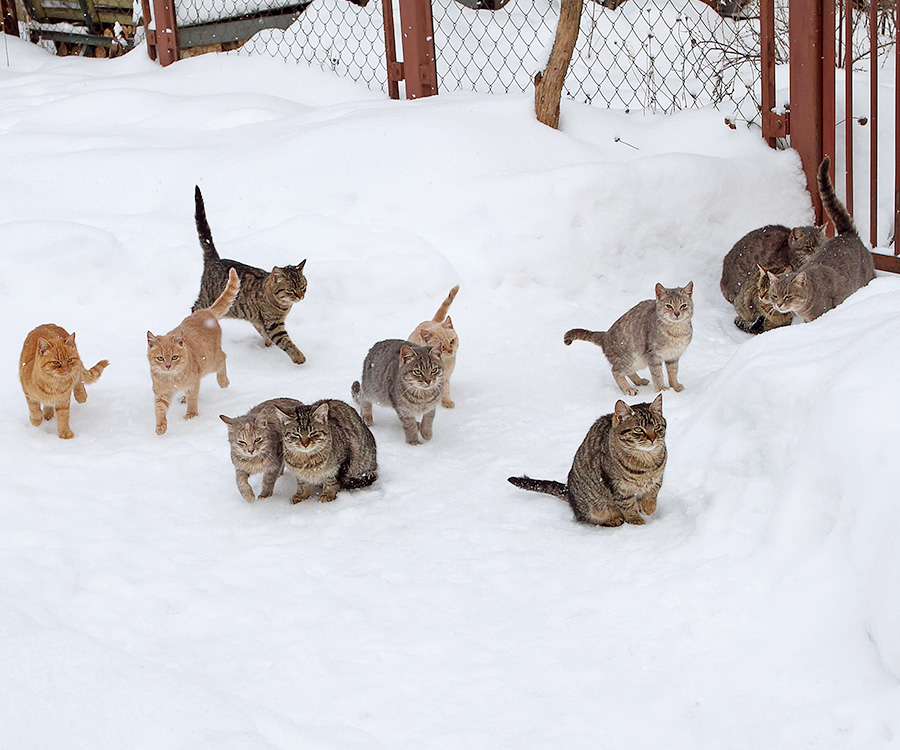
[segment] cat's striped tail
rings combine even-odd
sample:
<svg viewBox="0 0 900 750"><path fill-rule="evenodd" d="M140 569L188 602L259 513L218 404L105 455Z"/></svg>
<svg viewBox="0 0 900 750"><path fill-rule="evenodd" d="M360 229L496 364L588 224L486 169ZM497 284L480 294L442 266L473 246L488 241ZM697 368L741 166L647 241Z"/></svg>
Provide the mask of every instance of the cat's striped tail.
<svg viewBox="0 0 900 750"><path fill-rule="evenodd" d="M367 472L361 475L355 476L339 475L338 479L340 488L347 490L359 489L367 487L374 483L377 478L377 472Z"/></svg>
<svg viewBox="0 0 900 750"><path fill-rule="evenodd" d="M532 479L526 476L520 477L509 477L508 481L515 486L526 490L548 494L564 499L568 500L568 488L566 484L551 480L540 480Z"/></svg>
<svg viewBox="0 0 900 750"><path fill-rule="evenodd" d="M574 340L581 340L591 342L598 346L602 346L607 332L599 331L591 331L584 329L577 328L567 331L564 335L564 341L566 345L570 345Z"/></svg>
<svg viewBox="0 0 900 750"><path fill-rule="evenodd" d="M442 322L446 316L449 309L459 290L459 285L455 285L449 292L448 296L439 308L432 320L435 322Z"/></svg>
<svg viewBox="0 0 900 750"><path fill-rule="evenodd" d="M230 268L228 280L225 288L219 296L208 309L216 318L220 319L228 312L238 293L240 288L240 280L235 268Z"/></svg>
<svg viewBox="0 0 900 750"><path fill-rule="evenodd" d="M89 384L96 382L109 364L108 360L105 359L100 361L92 367L90 369L84 368L82 378L84 383Z"/></svg>
<svg viewBox="0 0 900 750"><path fill-rule="evenodd" d="M195 221L200 243L204 256L204 264L215 260L219 260L219 256L213 242L211 231L206 216L204 201L199 187L195 185Z"/></svg>
<svg viewBox="0 0 900 750"><path fill-rule="evenodd" d="M826 155L818 168L817 179L818 187L824 208L831 219L838 235L846 233L857 234L857 230L854 222L846 208L836 195L829 173L830 163L830 158Z"/></svg>

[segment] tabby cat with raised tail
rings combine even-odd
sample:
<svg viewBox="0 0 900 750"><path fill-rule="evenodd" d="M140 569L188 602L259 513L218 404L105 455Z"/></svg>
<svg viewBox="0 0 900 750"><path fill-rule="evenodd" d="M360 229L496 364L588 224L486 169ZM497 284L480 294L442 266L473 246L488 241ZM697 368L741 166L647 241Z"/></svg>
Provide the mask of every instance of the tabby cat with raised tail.
<svg viewBox="0 0 900 750"><path fill-rule="evenodd" d="M359 489L371 485L377 478L377 462L375 438L354 409L343 401L328 398L308 405L299 404L290 409L276 403L281 418L285 468L297 477L297 490L290 502L297 503L310 497L312 485L321 485L320 502L333 501L339 490Z"/></svg>
<svg viewBox="0 0 900 750"><path fill-rule="evenodd" d="M780 313L791 314L808 323L835 307L856 291L876 277L872 256L860 239L852 218L836 195L829 175L830 159L826 156L820 165L817 175L818 188L825 209L834 224L837 234L825 242L820 249L799 268L792 272L776 275L770 272L768 276L769 284L766 300Z"/></svg>
<svg viewBox="0 0 900 750"><path fill-rule="evenodd" d="M79 403L84 403L88 397L84 385L95 383L109 363L103 359L89 369L84 367L75 344L75 335L54 324L45 324L36 327L26 337L20 357L19 376L26 400L31 423L36 426L56 416L58 437L64 439L74 438L74 434L69 425L71 396Z"/></svg>
<svg viewBox="0 0 900 750"><path fill-rule="evenodd" d="M737 296L748 286L755 288L758 266L781 268L790 267L797 268L812 256L826 240L824 224L820 226L804 226L791 228L781 225L769 225L751 231L738 240L724 258L720 286L723 295L728 302L734 304Z"/></svg>
<svg viewBox="0 0 900 750"><path fill-rule="evenodd" d="M662 393L651 404L641 403L629 407L624 401L617 401L613 413L602 416L591 427L576 454L566 484L551 480L537 480L526 477L508 477L509 482L522 489L554 495L568 501L578 521L603 526L618 526L625 522L632 524L644 524L642 513L650 515L655 512L667 458L665 439L666 422L662 413Z"/></svg>
<svg viewBox="0 0 900 750"><path fill-rule="evenodd" d="M441 403L444 408L452 408L456 405L450 397L450 376L455 368L456 354L459 344L459 338L447 313L459 290L459 285L455 285L451 290L431 321L425 321L419 324L409 337L411 343L435 347L439 347L444 369L444 382Z"/></svg>
<svg viewBox="0 0 900 750"><path fill-rule="evenodd" d="M193 311L208 307L224 287L230 270L235 270L239 275L241 283L240 293L226 317L245 320L251 323L261 335L267 347L274 344L287 353L293 362L301 364L306 360L305 356L291 340L284 326L284 322L294 303L304 299L307 287L307 281L304 275L305 259L297 265L275 266L270 272L232 260L220 258L214 245L210 227L207 220L203 198L199 187L195 187L195 220L204 259L200 293L193 307Z"/></svg>
<svg viewBox="0 0 900 750"><path fill-rule="evenodd" d="M667 389L662 371L665 364L670 388L680 392L684 387L677 379L679 360L692 339L693 283L689 282L685 287L668 289L657 283L655 288L656 298L640 302L615 321L608 331L592 331L584 329L572 329L564 334L564 343L569 346L575 340L589 341L601 347L612 367L613 378L624 394L636 396L638 391L627 382L626 377L636 386L644 386L649 382L637 374L638 370L649 367L655 391Z"/></svg>
<svg viewBox="0 0 900 750"><path fill-rule="evenodd" d="M216 371L218 385L223 389L229 385L226 370L226 357L221 347L221 327L217 321L225 315L238 293L240 282L236 270L230 269L227 284L219 297L207 308L195 311L170 332L159 337L147 331L148 357L155 400L156 432L160 436L167 431L167 412L175 392L184 391L187 406L185 420L198 416L198 400L201 377Z"/></svg>
<svg viewBox="0 0 900 750"><path fill-rule="evenodd" d="M404 430L407 444L420 445L419 435L426 441L432 438L435 413L443 391L443 363L438 348L415 345L403 340L391 339L376 343L369 351L364 362L361 381L354 382L351 388L352 397L359 405L362 419L366 425L373 425L372 405L376 403L394 408Z"/></svg>
<svg viewBox="0 0 900 750"><path fill-rule="evenodd" d="M259 499L272 496L276 481L283 472L283 448L280 419L276 411L276 406L288 411L302 404L298 400L288 398L269 399L255 406L244 415L237 417L219 416L227 426L232 462L235 468L236 482L239 492L248 503L252 503L256 498L248 480L251 475L262 473L263 477Z"/></svg>

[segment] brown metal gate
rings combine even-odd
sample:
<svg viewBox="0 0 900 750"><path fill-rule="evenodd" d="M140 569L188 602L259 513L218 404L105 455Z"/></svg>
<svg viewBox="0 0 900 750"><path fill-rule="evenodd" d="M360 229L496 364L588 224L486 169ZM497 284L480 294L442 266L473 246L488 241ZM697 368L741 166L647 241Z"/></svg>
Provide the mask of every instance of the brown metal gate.
<svg viewBox="0 0 900 750"><path fill-rule="evenodd" d="M790 108L788 112L775 112L774 0L760 0L762 35L762 110L763 136L774 146L777 138L790 136L790 144L800 155L818 222L825 220L816 185L816 169L825 155L832 156L833 170L843 176L845 205L854 214L854 193L866 195L867 200L860 213L868 213L868 227L858 226L862 238L875 248L892 246L890 255L874 252L876 268L900 273L897 238L900 231L900 171L897 158L900 129L894 125L894 136L885 154L879 151L879 119L900 122L900 100L895 86L893 107L887 114L879 108L878 71L886 56L878 54L878 28L884 28L885 19L893 22L893 43L888 53L896 73L895 81L900 79L900 5L894 0L838 0L837 9L834 0L789 0ZM853 107L854 88L853 17L865 3L869 15L868 74L868 106L864 115L855 115ZM892 198L889 214L879 227L878 192L883 180L890 181ZM868 128L868 159L856 159L854 143L862 127ZM843 102L836 94L836 68L843 68ZM860 185L856 174L868 174L867 184ZM836 153L838 137L845 141L842 153Z"/></svg>

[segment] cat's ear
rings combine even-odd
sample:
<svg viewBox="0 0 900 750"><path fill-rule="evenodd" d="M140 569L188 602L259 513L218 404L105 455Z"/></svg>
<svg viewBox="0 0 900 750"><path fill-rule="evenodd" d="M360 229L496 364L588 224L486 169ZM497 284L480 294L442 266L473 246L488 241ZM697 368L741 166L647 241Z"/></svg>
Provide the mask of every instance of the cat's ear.
<svg viewBox="0 0 900 750"><path fill-rule="evenodd" d="M793 282L798 286L804 287L807 286L808 278L806 272L798 272L794 277Z"/></svg>
<svg viewBox="0 0 900 750"><path fill-rule="evenodd" d="M43 338L44 337L39 337L37 343L39 352L42 356L47 353L51 347L50 342Z"/></svg>
<svg viewBox="0 0 900 750"><path fill-rule="evenodd" d="M430 342L433 337L432 332L427 329L423 329L419 331L421 337L424 343L427 344Z"/></svg>
<svg viewBox="0 0 900 750"><path fill-rule="evenodd" d="M175 342L178 346L183 348L185 346L184 339L184 330L180 328L175 331L174 336Z"/></svg>
<svg viewBox="0 0 900 750"><path fill-rule="evenodd" d="M284 271L281 267L274 266L270 274L276 279L285 280L287 277Z"/></svg>
<svg viewBox="0 0 900 750"><path fill-rule="evenodd" d="M693 281L689 281L687 285L682 289L683 293L689 296L692 296L693 286Z"/></svg>
<svg viewBox="0 0 900 750"><path fill-rule="evenodd" d="M148 347L155 347L158 343L158 338L148 330L147 333L147 337Z"/></svg>
<svg viewBox="0 0 900 750"><path fill-rule="evenodd" d="M400 349L400 357L402 361L407 363L415 359L416 354L410 345L404 343Z"/></svg>
<svg viewBox="0 0 900 750"><path fill-rule="evenodd" d="M453 329L453 325L450 316L446 317L442 324L444 328Z"/></svg>
<svg viewBox="0 0 900 750"><path fill-rule="evenodd" d="M66 346L75 348L75 334L73 331L68 337L65 342Z"/></svg>
<svg viewBox="0 0 900 750"><path fill-rule="evenodd" d="M656 414L662 417L662 393L659 393L650 405L650 410Z"/></svg>
<svg viewBox="0 0 900 750"><path fill-rule="evenodd" d="M322 424L326 424L328 419L329 407L327 402L324 402L315 409L312 414L312 419Z"/></svg>
<svg viewBox="0 0 900 750"><path fill-rule="evenodd" d="M304 259L301 263L296 266L297 270L302 273L303 270L308 259Z"/></svg>
<svg viewBox="0 0 900 750"><path fill-rule="evenodd" d="M630 406L623 401L620 400L615 403L613 419L614 424L617 424L624 419L633 415L633 411Z"/></svg>
<svg viewBox="0 0 900 750"><path fill-rule="evenodd" d="M827 221L821 225L817 225L816 228L821 235L824 236L826 232L827 226Z"/></svg>
<svg viewBox="0 0 900 750"><path fill-rule="evenodd" d="M295 416L295 407L289 407L289 410L283 408L279 405L275 405L275 409L274 413L282 425L285 425L289 419Z"/></svg>
<svg viewBox="0 0 900 750"><path fill-rule="evenodd" d="M766 271L770 284L777 282L778 276L770 271Z"/></svg>
<svg viewBox="0 0 900 750"><path fill-rule="evenodd" d="M220 414L219 417L224 423L230 426L234 424L237 420L234 418L232 418L222 414Z"/></svg>
<svg viewBox="0 0 900 750"><path fill-rule="evenodd" d="M655 290L656 298L659 299L664 295L667 290L661 283L656 283Z"/></svg>

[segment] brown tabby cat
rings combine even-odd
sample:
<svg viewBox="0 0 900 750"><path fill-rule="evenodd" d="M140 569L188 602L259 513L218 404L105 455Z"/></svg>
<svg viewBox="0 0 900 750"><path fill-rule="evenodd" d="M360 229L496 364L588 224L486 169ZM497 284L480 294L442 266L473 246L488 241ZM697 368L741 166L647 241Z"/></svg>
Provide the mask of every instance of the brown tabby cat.
<svg viewBox="0 0 900 750"><path fill-rule="evenodd" d="M837 306L853 293L876 277L872 256L860 240L852 218L836 195L829 174L830 158L826 156L820 165L817 175L818 186L824 207L836 228L837 235L825 242L817 252L795 271L778 275L768 273L769 288L766 298L779 313L791 314L808 323Z"/></svg>
<svg viewBox="0 0 900 750"><path fill-rule="evenodd" d="M240 293L226 316L245 320L251 323L261 335L267 347L274 344L286 352L293 362L301 364L306 360L305 356L291 340L284 326L284 322L294 303L304 298L307 287L307 280L303 273L306 260L297 265L276 266L270 272L235 261L220 258L214 245L200 189L195 186L195 219L200 242L204 256L204 265L199 296L193 307L193 311L208 307L224 287L230 270L236 270L240 277L241 284Z"/></svg>
<svg viewBox="0 0 900 750"><path fill-rule="evenodd" d="M69 425L71 395L79 403L84 403L88 397L84 384L95 383L109 363L103 359L89 369L84 368L75 344L75 333L69 334L62 328L53 324L44 324L33 329L26 337L20 357L19 376L29 410L30 422L36 426L56 415L58 437L64 439L74 438L74 434Z"/></svg>
<svg viewBox="0 0 900 750"><path fill-rule="evenodd" d="M739 240L724 257L720 288L727 302L733 303L740 292L748 285L753 286L757 273L757 266L770 267L798 267L816 252L826 239L825 231L826 225L808 226L790 228L780 225L770 225L751 231Z"/></svg>
<svg viewBox="0 0 900 750"><path fill-rule="evenodd" d="M161 436L167 429L167 412L173 396L177 391L184 391L187 405L185 418L189 419L198 415L198 399L201 377L212 372L216 372L218 385L224 389L229 383L226 372L225 355L221 347L221 330L218 320L224 316L238 293L240 281L235 270L231 268L225 289L209 308L198 310L186 318L174 329L165 335L157 336L147 331L148 357L155 399L156 433Z"/></svg>
<svg viewBox="0 0 900 750"><path fill-rule="evenodd" d="M523 489L550 494L568 501L578 521L602 526L618 526L625 522L632 524L644 524L641 512L650 515L654 513L667 459L665 440L666 421L662 414L662 393L651 404L641 403L630 407L621 400L616 402L614 412L600 417L593 425L576 453L566 484L550 480L535 480L528 477L509 477L508 482Z"/></svg>
<svg viewBox="0 0 900 750"><path fill-rule="evenodd" d="M678 362L692 339L693 285L690 281L685 287L668 289L659 284L655 285L656 299L642 301L615 321L607 332L571 329L564 336L565 345L569 345L575 340L585 340L601 346L612 367L613 377L624 394L631 396L637 395L637 390L628 384L626 376L637 386L647 385L648 381L638 376L637 371L649 366L654 387L658 392L667 389L661 369L665 363L670 387L679 392L685 387L677 381Z"/></svg>
<svg viewBox="0 0 900 750"><path fill-rule="evenodd" d="M271 497L275 483L284 470L281 422L276 411L277 406L286 411L301 405L299 401L289 398L269 399L255 406L245 415L238 417L219 416L227 424L232 462L235 468L236 484L242 496L249 504L256 500L248 478L254 474L263 473L263 479L259 498Z"/></svg>
<svg viewBox="0 0 900 750"><path fill-rule="evenodd" d="M441 402L443 407L452 408L456 405L450 397L450 376L455 368L456 354L459 343L459 338L447 313L450 306L459 291L459 286L455 285L450 291L448 296L442 304L431 321L427 321L420 323L408 338L411 343L433 347L439 347L444 369L444 382Z"/></svg>
<svg viewBox="0 0 900 750"><path fill-rule="evenodd" d="M370 350L365 358L361 380L353 383L351 389L352 398L360 405L360 411L363 422L367 425L373 424L372 405L376 403L394 408L403 427L407 444L420 445L418 434L426 441L431 439L436 408L443 390L443 365L438 348L415 345L399 339L392 339L376 343Z"/></svg>
<svg viewBox="0 0 900 750"><path fill-rule="evenodd" d="M781 268L765 268L757 266L758 274L755 284L744 284L733 302L735 309L738 314L734 321L735 325L740 329L751 334L757 334L791 324L793 316L788 314L779 313L768 300L767 296L770 282L767 272L780 273L786 273L792 270L790 266Z"/></svg>
<svg viewBox="0 0 900 750"><path fill-rule="evenodd" d="M311 491L310 485L322 485L319 502L332 502L340 489L358 489L371 485L377 478L376 446L374 437L355 410L343 401L329 398L309 405L299 404L291 408L286 408L280 404L276 405L281 415L285 467L297 477L297 490L290 502L297 503L308 498Z"/></svg>

